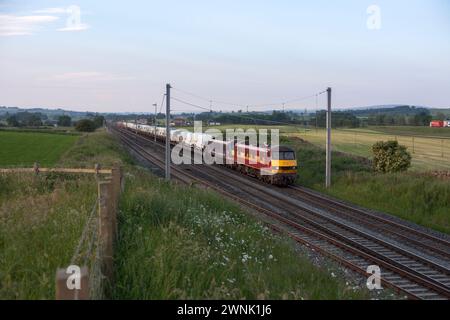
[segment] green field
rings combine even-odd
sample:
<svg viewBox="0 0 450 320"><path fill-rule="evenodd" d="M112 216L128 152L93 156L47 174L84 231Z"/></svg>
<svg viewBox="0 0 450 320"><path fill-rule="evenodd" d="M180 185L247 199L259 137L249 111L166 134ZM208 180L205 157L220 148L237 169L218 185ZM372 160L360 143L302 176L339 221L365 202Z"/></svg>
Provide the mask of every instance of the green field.
<svg viewBox="0 0 450 320"><path fill-rule="evenodd" d="M53 166L61 157L80 137L76 135L69 135L50 133L24 132L6 131L0 131L0 166L5 167L14 166L18 167L23 166L32 166L35 162L39 162L41 166Z"/></svg>
<svg viewBox="0 0 450 320"><path fill-rule="evenodd" d="M450 138L450 128L433 128L429 127L407 126L372 126L368 128L373 131L387 134L392 135L396 135L417 136L422 137L443 138Z"/></svg>

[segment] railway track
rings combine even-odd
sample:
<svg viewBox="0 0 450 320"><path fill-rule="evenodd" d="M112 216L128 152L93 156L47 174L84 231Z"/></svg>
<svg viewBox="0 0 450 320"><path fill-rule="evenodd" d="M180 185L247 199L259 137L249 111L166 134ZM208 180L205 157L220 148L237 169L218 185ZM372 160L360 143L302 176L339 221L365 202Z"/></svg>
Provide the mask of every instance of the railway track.
<svg viewBox="0 0 450 320"><path fill-rule="evenodd" d="M344 216L348 219L356 222L360 224L364 224L374 230L381 231L390 235L394 239L407 242L414 247L421 250L425 250L428 254L440 259L446 264L450 264L450 241L427 232L419 230L407 225L373 212L355 207L338 200L323 195L303 187L295 186L288 187L295 191L294 196L299 197L304 201L327 210Z"/></svg>
<svg viewBox="0 0 450 320"><path fill-rule="evenodd" d="M265 216L273 229L285 233L296 241L312 248L357 272L366 276L367 265L378 265L382 270L382 283L399 291L415 299L450 299L450 271L445 261L445 243L439 241L441 246L432 253L441 256L441 260L437 258L433 259L420 255L414 250L377 236L353 222L336 217L336 212L344 209L350 211L349 207L339 207L339 203L331 203L327 208L326 200L310 195L309 204L283 194L278 190L241 176L232 171L228 172L221 167L211 166L172 166L173 177L185 183L199 183L220 193ZM164 160L156 149L162 148L161 144L156 144L151 140L137 135L130 139L131 132L114 129L122 141L126 145L141 157L162 168L164 167ZM389 224L394 230L388 230L402 235L404 242L408 236L403 225ZM433 236L427 237L429 241L426 246L433 247ZM155 151L149 152L144 144L150 144ZM366 220L379 221L369 216L364 216ZM417 240L420 235L416 229L413 233ZM291 189L299 194L303 190Z"/></svg>

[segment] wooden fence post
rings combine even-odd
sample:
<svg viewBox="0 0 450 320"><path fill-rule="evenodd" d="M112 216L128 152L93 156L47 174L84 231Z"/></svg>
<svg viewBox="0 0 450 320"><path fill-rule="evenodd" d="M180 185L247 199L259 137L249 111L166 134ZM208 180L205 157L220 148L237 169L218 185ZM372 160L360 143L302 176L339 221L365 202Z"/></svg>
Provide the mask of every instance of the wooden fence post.
<svg viewBox="0 0 450 320"><path fill-rule="evenodd" d="M89 279L88 268L85 266L80 269L81 272L80 277L80 289L72 288L74 289L69 289L68 279L71 283L71 279L68 278L74 275L66 273L66 269L57 269L56 274L56 300L89 300Z"/></svg>
<svg viewBox="0 0 450 320"><path fill-rule="evenodd" d="M102 272L111 282L113 275L113 234L111 198L111 182L99 182L98 186L99 208L99 243L101 251Z"/></svg>
<svg viewBox="0 0 450 320"><path fill-rule="evenodd" d="M33 166L33 169L36 175L38 175L40 171L39 167L40 167L39 163L37 162L35 162Z"/></svg>
<svg viewBox="0 0 450 320"><path fill-rule="evenodd" d="M117 217L118 213L119 201L120 194L122 190L122 167L121 167L117 164L115 164L112 169L111 171L112 173L111 178L112 176L112 186L114 197L113 203L114 205L113 216L114 214L113 222L113 226L115 235L115 239L117 237L118 233Z"/></svg>

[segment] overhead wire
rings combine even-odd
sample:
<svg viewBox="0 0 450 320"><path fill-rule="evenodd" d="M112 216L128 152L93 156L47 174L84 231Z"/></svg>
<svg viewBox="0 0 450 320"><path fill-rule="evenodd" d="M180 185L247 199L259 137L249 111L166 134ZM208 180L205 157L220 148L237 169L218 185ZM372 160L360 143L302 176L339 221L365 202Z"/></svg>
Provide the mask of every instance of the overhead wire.
<svg viewBox="0 0 450 320"><path fill-rule="evenodd" d="M234 117L252 120L256 122L257 121L270 123L277 124L288 125L295 126L299 126L293 123L277 121L265 119L257 118L249 116L241 115L234 113L227 113L228 116L232 116ZM175 97L170 98L179 102L193 107L212 112L212 109L207 108L199 105L184 101Z"/></svg>
<svg viewBox="0 0 450 320"><path fill-rule="evenodd" d="M165 100L166 94L163 94L163 96L160 107L159 114L161 113L163 105Z"/></svg>
<svg viewBox="0 0 450 320"><path fill-rule="evenodd" d="M298 98L291 99L282 101L276 103L272 103L250 104L243 104L226 102L209 98L209 99L201 95L196 94L188 91L172 87L173 90L178 91L184 94L200 99L210 103L210 104L215 103L226 105L234 106L242 108L261 108L273 106L280 106L284 105L285 106L291 104L295 102L300 102L309 99L327 92L326 90L322 91L318 93L305 96Z"/></svg>

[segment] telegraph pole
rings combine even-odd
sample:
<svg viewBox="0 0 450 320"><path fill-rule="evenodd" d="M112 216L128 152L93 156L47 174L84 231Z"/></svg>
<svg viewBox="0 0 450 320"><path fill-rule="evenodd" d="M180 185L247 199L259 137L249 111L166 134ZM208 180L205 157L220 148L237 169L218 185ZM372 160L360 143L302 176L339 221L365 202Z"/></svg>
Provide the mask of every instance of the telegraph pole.
<svg viewBox="0 0 450 320"><path fill-rule="evenodd" d="M330 188L331 184L331 99L332 89L327 87L328 103L327 113L326 120L327 131L326 152L326 188Z"/></svg>
<svg viewBox="0 0 450 320"><path fill-rule="evenodd" d="M165 158L165 177L166 181L170 181L170 91L171 87L170 84L166 84L166 131Z"/></svg>
<svg viewBox="0 0 450 320"><path fill-rule="evenodd" d="M157 119L157 105L155 102L153 105L155 109L154 122L154 140L156 143L156 135Z"/></svg>

